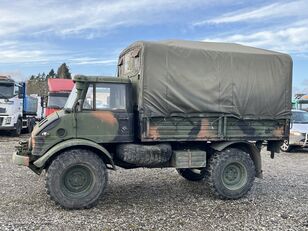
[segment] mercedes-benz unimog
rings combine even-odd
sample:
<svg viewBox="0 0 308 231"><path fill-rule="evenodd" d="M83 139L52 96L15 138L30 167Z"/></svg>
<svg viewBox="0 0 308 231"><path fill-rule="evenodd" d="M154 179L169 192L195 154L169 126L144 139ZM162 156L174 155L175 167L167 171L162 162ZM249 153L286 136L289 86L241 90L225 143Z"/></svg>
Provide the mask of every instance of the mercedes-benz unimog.
<svg viewBox="0 0 308 231"><path fill-rule="evenodd" d="M108 176L107 169L115 170L119 168L130 169L142 167L151 168L175 168L180 175L189 181L200 181L204 179L213 194L222 199L238 199L245 195L252 187L255 177L262 177L260 148L263 142L272 156L278 152L282 141L288 139L291 107L292 60L289 55L235 44L182 41L142 42L134 43L122 52L119 57L117 77L100 77L78 76L74 78L75 85L63 110L50 115L36 126L28 142L21 142L13 158L15 163L27 166L38 174L46 170L46 187L51 199L65 208L73 209L88 208L95 205L107 187Z"/></svg>

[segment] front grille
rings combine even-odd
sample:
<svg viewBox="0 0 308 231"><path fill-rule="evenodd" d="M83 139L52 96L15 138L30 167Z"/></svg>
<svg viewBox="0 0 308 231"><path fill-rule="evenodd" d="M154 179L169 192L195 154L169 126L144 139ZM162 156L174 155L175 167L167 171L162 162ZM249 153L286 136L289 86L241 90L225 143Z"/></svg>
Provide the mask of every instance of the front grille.
<svg viewBox="0 0 308 231"><path fill-rule="evenodd" d="M39 155L43 149L45 142L45 141L44 137L40 136L34 136L36 137L32 137L32 147L31 145L32 150L32 154L35 155Z"/></svg>
<svg viewBox="0 0 308 231"><path fill-rule="evenodd" d="M0 107L0 113L6 113L6 108L4 108Z"/></svg>

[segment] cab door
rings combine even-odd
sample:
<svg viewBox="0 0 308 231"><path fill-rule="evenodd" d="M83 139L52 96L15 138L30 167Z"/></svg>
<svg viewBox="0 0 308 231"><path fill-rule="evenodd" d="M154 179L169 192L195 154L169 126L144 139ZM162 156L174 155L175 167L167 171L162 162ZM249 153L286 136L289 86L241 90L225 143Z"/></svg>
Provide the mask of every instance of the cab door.
<svg viewBox="0 0 308 231"><path fill-rule="evenodd" d="M133 142L133 116L129 93L130 85L121 83L90 83L84 98L82 107L80 112L77 113L77 137L91 140L98 143L127 142Z"/></svg>

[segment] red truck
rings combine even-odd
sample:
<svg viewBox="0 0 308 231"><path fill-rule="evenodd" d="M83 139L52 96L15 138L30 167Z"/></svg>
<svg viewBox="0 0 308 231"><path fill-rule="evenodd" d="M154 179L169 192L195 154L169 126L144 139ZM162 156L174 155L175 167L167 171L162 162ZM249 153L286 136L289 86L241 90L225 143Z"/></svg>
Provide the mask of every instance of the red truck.
<svg viewBox="0 0 308 231"><path fill-rule="evenodd" d="M45 109L45 116L47 116L53 113L54 112L59 110L63 108L70 93L74 85L73 81L70 79L48 79L48 98L47 105Z"/></svg>

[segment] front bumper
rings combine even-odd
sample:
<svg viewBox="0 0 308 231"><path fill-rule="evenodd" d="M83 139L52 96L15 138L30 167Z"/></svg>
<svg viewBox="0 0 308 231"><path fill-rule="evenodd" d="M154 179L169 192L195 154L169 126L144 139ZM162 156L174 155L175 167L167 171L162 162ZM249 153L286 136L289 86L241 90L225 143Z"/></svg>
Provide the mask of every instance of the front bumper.
<svg viewBox="0 0 308 231"><path fill-rule="evenodd" d="M13 126L0 126L0 130L13 130L16 128Z"/></svg>
<svg viewBox="0 0 308 231"><path fill-rule="evenodd" d="M18 151L17 151L13 153L13 158L12 156L13 163L18 165L29 166L30 158L29 156L23 156L18 154Z"/></svg>
<svg viewBox="0 0 308 231"><path fill-rule="evenodd" d="M19 144L19 146L16 146L16 150L13 154L12 158L13 162L14 163L18 165L29 166L30 164L30 154L28 147L28 142L26 141L20 141Z"/></svg>

